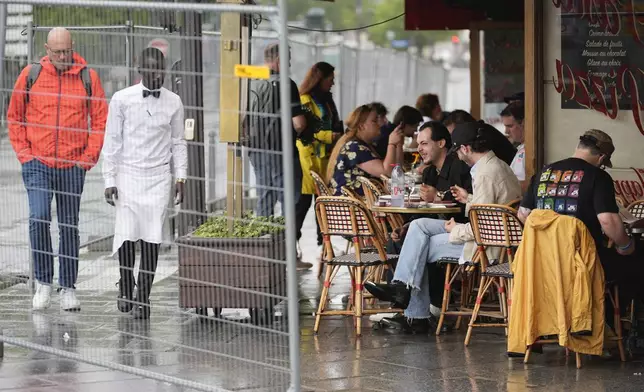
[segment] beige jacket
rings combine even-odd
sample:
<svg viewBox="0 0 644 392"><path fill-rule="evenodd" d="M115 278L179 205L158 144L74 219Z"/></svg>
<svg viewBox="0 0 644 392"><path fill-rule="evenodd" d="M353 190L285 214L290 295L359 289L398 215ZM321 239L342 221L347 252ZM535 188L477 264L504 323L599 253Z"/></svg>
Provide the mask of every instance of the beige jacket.
<svg viewBox="0 0 644 392"><path fill-rule="evenodd" d="M475 204L506 204L511 201L521 197L521 187L519 181L511 168L490 150L485 156L481 158L473 168L472 178L473 186L473 193L469 195L468 202L466 206L466 214L468 214L471 206ZM449 242L457 244L465 244L463 256L465 261L471 261L476 251L476 245L474 241L474 235L470 223L456 225L452 230L449 237ZM498 259L499 255L500 249L496 248L488 248L487 252L489 260Z"/></svg>

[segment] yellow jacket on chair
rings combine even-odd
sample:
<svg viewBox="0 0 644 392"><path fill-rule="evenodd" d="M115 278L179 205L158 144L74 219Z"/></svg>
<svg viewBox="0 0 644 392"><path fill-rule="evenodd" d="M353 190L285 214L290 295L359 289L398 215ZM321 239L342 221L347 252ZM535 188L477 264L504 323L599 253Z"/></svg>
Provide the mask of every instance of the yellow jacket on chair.
<svg viewBox="0 0 644 392"><path fill-rule="evenodd" d="M315 134L315 138L312 144L304 146L300 140L296 142L303 174L302 185L302 194L315 194L315 185L312 177L310 174L310 170L314 171L324 178L326 175L327 164L331 153L333 141L333 134L332 130L322 130ZM309 94L300 96L302 105L307 106L318 118L322 118L321 110Z"/></svg>
<svg viewBox="0 0 644 392"><path fill-rule="evenodd" d="M527 347L540 337L550 335L557 335L560 345L582 354L602 355L604 332L604 272L598 257L594 240L583 222L571 216L560 215L550 210L533 210L526 221L522 241L517 251L512 267L514 277L508 335L508 353L525 353ZM583 332L591 332L590 336L579 336Z"/></svg>

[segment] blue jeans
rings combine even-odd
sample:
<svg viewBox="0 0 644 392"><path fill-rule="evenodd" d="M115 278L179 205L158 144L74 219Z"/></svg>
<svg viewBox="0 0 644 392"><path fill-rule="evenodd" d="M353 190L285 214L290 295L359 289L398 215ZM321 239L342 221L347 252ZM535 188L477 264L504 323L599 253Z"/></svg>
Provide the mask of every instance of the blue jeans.
<svg viewBox="0 0 644 392"><path fill-rule="evenodd" d="M44 284L52 284L54 272L54 257L50 229L52 199L55 195L60 238L58 251L59 261L59 283L61 287L74 288L78 273L79 246L80 242L78 230L80 203L85 180L86 171L78 167L59 169L49 167L36 159L23 164L22 171L23 180L28 196L30 213L29 218L29 234L33 258L35 279Z"/></svg>
<svg viewBox="0 0 644 392"><path fill-rule="evenodd" d="M464 244L450 244L449 235L444 228L445 220L422 218L411 222L409 226L394 274L393 281L404 283L412 290L411 300L405 312L405 317L420 319L430 317L429 278L425 267L427 263L433 263L444 257L460 257Z"/></svg>
<svg viewBox="0 0 644 392"><path fill-rule="evenodd" d="M284 210L284 176L286 173L284 170L281 153L273 151L264 151L258 152L254 151L249 154L251 163L254 169L257 184L258 196L257 206L255 212L257 216L270 216L274 215L275 204L279 201ZM295 157L292 163L294 179L294 202L297 203L301 194L302 182L302 171L299 158Z"/></svg>

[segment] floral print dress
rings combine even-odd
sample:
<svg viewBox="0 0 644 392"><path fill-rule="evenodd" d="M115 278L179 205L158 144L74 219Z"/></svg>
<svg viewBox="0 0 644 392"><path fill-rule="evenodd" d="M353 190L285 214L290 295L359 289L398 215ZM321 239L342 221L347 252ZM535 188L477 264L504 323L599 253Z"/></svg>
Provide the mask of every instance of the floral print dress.
<svg viewBox="0 0 644 392"><path fill-rule="evenodd" d="M375 151L364 142L360 140L351 140L342 147L338 155L333 176L329 184L332 192L337 196L342 195L341 188L345 186L360 195L363 195L362 187L357 178L361 176L370 177L368 173L359 168L359 165L375 159L381 159Z"/></svg>

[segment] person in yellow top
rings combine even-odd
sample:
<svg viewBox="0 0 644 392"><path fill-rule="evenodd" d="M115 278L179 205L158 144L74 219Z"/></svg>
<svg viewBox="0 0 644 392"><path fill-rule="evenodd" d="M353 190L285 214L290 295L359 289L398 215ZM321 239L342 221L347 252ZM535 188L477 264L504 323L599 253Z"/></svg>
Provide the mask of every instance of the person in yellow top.
<svg viewBox="0 0 644 392"><path fill-rule="evenodd" d="M310 144L297 139L297 146L303 173L302 192L296 207L297 240L301 239L301 230L306 216L314 199L315 191L315 185L310 172L312 170L324 177L327 170L328 161L335 142L343 135L343 126L331 93L335 77L334 73L335 69L331 64L324 62L317 62L308 72L299 88L302 106L321 121L319 129L314 130L313 140ZM320 248L323 244L321 232L317 225L317 243Z"/></svg>

